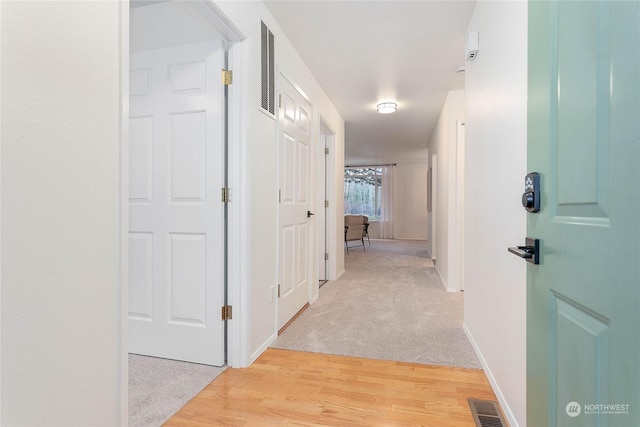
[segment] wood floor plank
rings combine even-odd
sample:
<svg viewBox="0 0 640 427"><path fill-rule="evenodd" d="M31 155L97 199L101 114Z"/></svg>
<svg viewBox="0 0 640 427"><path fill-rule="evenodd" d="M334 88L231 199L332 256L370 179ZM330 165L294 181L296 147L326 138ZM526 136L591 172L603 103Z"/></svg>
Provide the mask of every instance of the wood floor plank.
<svg viewBox="0 0 640 427"><path fill-rule="evenodd" d="M165 426L372 426L403 426L416 425L444 427L475 426L466 398L495 400L495 396L483 371L471 369L454 368L310 353L276 349L268 349L251 367L243 369L228 369L168 421Z"/></svg>

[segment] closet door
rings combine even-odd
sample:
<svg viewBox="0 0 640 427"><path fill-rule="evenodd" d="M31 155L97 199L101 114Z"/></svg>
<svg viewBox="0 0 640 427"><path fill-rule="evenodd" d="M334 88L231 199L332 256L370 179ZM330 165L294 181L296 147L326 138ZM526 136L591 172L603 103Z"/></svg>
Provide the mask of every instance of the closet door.
<svg viewBox="0 0 640 427"><path fill-rule="evenodd" d="M224 51L219 41L203 43L131 54L130 95L130 145L129 316L129 352L134 353L219 366L224 364L224 324L220 314L224 296L224 208L220 195L224 177L223 110L224 94L219 72L223 67Z"/></svg>

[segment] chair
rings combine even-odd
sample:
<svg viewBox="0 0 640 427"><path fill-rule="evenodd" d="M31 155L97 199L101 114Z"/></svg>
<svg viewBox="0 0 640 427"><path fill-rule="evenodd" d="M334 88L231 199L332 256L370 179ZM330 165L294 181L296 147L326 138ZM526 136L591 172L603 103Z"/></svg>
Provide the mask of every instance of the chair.
<svg viewBox="0 0 640 427"><path fill-rule="evenodd" d="M347 254L349 254L349 248L357 247L362 246L364 251L366 252L364 241L364 232L365 228L364 225L345 225L345 247L347 251ZM359 241L363 244L357 245L349 246L348 241Z"/></svg>
<svg viewBox="0 0 640 427"><path fill-rule="evenodd" d="M369 246L371 246L370 239L368 232L369 225L368 216L362 215L345 215L345 227L349 226L358 225L363 225L364 229L363 230L363 238L366 237L369 243Z"/></svg>
<svg viewBox="0 0 640 427"><path fill-rule="evenodd" d="M369 225L368 218L367 216L363 216L363 220L364 230L363 237L366 237L370 246L371 246L368 231Z"/></svg>

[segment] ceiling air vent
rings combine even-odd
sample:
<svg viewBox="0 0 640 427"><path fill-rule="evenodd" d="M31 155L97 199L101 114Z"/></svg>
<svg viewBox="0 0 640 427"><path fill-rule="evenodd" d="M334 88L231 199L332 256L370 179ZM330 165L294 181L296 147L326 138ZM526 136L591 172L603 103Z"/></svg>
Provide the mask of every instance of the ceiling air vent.
<svg viewBox="0 0 640 427"><path fill-rule="evenodd" d="M505 421L499 406L496 401L479 400L470 398L468 400L476 427L508 427L508 423Z"/></svg>
<svg viewBox="0 0 640 427"><path fill-rule="evenodd" d="M274 52L274 37L272 32L267 27L264 22L261 21L261 107L265 110L272 114L275 114L275 75Z"/></svg>

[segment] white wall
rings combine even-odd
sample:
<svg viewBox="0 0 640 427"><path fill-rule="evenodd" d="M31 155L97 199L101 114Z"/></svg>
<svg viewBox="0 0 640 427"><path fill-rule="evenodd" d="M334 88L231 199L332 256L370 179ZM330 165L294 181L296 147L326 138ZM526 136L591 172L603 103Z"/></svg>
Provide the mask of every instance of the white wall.
<svg viewBox="0 0 640 427"><path fill-rule="evenodd" d="M526 233L526 214L520 203L526 169L527 59L527 2L478 1L467 31L478 31L480 43L477 59L466 64L466 104L465 255L465 327L472 341L512 426L525 426L526 417L526 263L507 252L507 247L523 243Z"/></svg>
<svg viewBox="0 0 640 427"><path fill-rule="evenodd" d="M397 163L394 172L394 237L397 239L427 239L428 236L427 231L427 180L428 164L426 160L425 161L413 163Z"/></svg>
<svg viewBox="0 0 640 427"><path fill-rule="evenodd" d="M2 52L1 229L2 243L1 278L2 350L1 357L2 425L120 425L121 419L121 379L128 366L121 359L119 257L119 136L121 112L120 45L121 4L116 2L2 2Z"/></svg>
<svg viewBox="0 0 640 427"><path fill-rule="evenodd" d="M245 35L242 63L243 69L243 133L241 140L244 155L243 162L246 194L242 195L247 207L247 247L248 255L245 264L247 287L239 292L248 294L249 307L243 308L249 312L248 359L245 354L243 364L249 363L259 356L277 336L276 301L270 301L270 288L278 284L277 267L278 243L278 181L277 164L278 160L277 125L276 120L260 111L260 20L264 21L275 36L275 51L276 69L301 88L310 99L313 107L312 144L317 145L319 133L319 113L335 133L336 170L342 174L344 146L344 121L281 30L262 2L247 2L224 1L215 3ZM330 256L336 256L336 271L344 270L342 245L343 221L335 221L335 247L330 250ZM336 184L337 199L334 207L342 218L342 192L341 185ZM312 261L318 259L318 245L313 243ZM318 201L314 193L310 200ZM316 182L311 186L316 189Z"/></svg>
<svg viewBox="0 0 640 427"><path fill-rule="evenodd" d="M458 256L456 252L457 246L454 238L455 214L455 201L457 172L456 163L456 143L457 121L464 121L464 91L459 90L449 92L433 134L429 143L429 151L430 155L436 154L438 164L435 171L434 181L436 186L435 197L432 201L432 214L428 216L427 221L430 221L434 208L437 212L437 220L435 229L436 237L436 245L430 247L432 258L436 258L436 268L442 279L445 287L449 290L459 290L459 283L449 283L450 269L450 264L457 260L453 259Z"/></svg>

